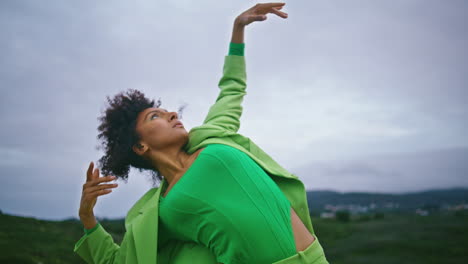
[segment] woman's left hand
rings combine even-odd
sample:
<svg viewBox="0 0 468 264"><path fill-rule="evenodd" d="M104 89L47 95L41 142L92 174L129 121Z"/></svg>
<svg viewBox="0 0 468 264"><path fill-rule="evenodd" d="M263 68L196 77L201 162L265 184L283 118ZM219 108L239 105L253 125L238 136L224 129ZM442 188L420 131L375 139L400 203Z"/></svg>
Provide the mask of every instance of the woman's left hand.
<svg viewBox="0 0 468 264"><path fill-rule="evenodd" d="M279 10L286 4L281 2L277 2L275 3L261 3L257 4L249 9L245 11L236 18L235 22L241 26L245 26L255 21L263 21L267 19L266 13L273 13L283 18L287 18L288 14Z"/></svg>

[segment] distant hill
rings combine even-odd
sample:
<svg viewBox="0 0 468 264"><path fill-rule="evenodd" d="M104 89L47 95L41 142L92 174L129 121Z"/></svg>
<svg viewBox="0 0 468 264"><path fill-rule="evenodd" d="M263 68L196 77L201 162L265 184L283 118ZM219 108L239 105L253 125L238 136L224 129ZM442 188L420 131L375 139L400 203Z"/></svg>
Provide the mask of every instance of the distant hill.
<svg viewBox="0 0 468 264"><path fill-rule="evenodd" d="M364 206L375 204L377 210L390 210L388 209L403 211L413 211L418 208L423 208L430 209L463 203L468 203L468 188L449 188L447 189L435 189L418 192L401 194L389 194L366 192L352 192L320 191L307 191L308 204L312 214L324 211L327 204L333 205L346 204L358 204ZM397 208L394 207L397 203Z"/></svg>
<svg viewBox="0 0 468 264"><path fill-rule="evenodd" d="M461 210L457 212L445 212L438 214L430 214L423 217L413 213L384 213L384 218L360 218L347 222L312 216L313 227L330 263L367 264L404 263L402 260L410 260L412 264L435 263L466 263L466 250L468 243L468 210ZM71 218L61 221L51 221L5 214L0 211L0 263L30 264L47 263L85 263L73 250L75 243L84 235L83 226L78 219ZM309 204L318 210L327 204L347 204L352 203L361 204L374 203L378 204L399 203L402 208L408 208L430 204L457 203L468 200L468 190L460 188L436 190L404 194L343 193L328 191L308 191ZM113 238L115 243L120 244L125 233L124 219L112 219L98 218L103 227ZM435 249L438 254L427 254Z"/></svg>

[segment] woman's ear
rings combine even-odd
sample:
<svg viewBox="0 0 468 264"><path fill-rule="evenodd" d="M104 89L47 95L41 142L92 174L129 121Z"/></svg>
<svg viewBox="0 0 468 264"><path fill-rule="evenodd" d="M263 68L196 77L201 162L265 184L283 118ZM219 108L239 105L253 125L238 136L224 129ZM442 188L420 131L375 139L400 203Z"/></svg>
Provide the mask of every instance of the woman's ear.
<svg viewBox="0 0 468 264"><path fill-rule="evenodd" d="M136 143L132 148L135 153L139 155L143 155L146 150L144 146L139 143Z"/></svg>

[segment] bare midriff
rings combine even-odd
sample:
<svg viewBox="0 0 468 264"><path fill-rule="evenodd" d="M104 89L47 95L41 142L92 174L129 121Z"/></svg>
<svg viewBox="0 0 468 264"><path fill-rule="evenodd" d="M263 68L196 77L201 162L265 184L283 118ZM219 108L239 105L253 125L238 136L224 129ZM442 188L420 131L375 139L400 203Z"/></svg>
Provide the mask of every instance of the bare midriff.
<svg viewBox="0 0 468 264"><path fill-rule="evenodd" d="M309 231L305 226L292 207L291 208L291 220L294 236L294 238L296 246L296 250L297 252L305 250L306 248L312 244L315 240L315 238Z"/></svg>

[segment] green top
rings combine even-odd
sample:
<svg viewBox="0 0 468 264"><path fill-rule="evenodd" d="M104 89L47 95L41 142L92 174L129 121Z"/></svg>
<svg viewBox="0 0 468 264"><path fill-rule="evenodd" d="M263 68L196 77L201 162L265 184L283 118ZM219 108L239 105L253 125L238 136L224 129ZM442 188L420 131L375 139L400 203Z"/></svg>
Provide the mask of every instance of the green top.
<svg viewBox="0 0 468 264"><path fill-rule="evenodd" d="M166 197L160 196L159 215L160 219L159 228L160 235L168 240L173 239L185 241L191 241L206 246L216 257L217 261L226 264L242 263L269 264L286 258L296 254L295 242L290 217L290 203L276 184L257 163L242 151L224 144L210 144L203 149L185 173L170 190ZM159 243L166 244L163 240ZM165 192L164 188L161 193Z"/></svg>
<svg viewBox="0 0 468 264"><path fill-rule="evenodd" d="M245 43L236 43L230 42L229 47L229 51L228 55L233 55L244 56L244 53ZM98 228L99 223L98 221L98 224L93 227L94 228L89 229L83 228L86 235L91 233Z"/></svg>

